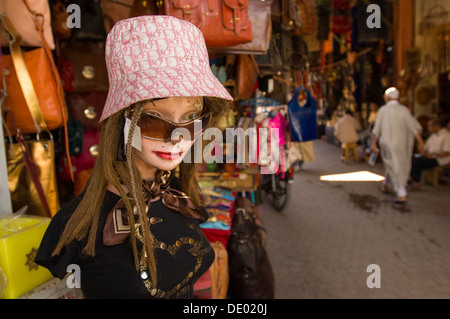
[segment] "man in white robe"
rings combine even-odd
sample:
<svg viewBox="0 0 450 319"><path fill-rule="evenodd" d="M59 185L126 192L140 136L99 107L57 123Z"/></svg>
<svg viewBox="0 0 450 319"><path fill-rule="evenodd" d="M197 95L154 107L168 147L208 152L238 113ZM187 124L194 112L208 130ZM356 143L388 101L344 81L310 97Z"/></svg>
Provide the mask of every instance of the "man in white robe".
<svg viewBox="0 0 450 319"><path fill-rule="evenodd" d="M399 104L398 100L399 96L399 91L395 88L389 88L385 93L386 104L379 109L378 114L373 130L373 138L371 148L372 151L376 152L380 151L377 145L377 141L381 150L381 155L385 168L385 179L382 185L382 191L387 191L388 186L397 193L394 203L402 204L406 203L407 197L406 185L411 171L411 162L414 146L414 138L418 143L419 152L423 153L424 143L421 137L421 126L406 106Z"/></svg>

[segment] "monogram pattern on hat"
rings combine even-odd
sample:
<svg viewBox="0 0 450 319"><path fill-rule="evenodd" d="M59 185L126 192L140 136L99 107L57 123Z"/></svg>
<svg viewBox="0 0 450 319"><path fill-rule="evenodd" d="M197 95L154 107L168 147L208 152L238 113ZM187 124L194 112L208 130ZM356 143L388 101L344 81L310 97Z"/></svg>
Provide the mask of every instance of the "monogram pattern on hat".
<svg viewBox="0 0 450 319"><path fill-rule="evenodd" d="M154 98L185 96L205 96L216 97L228 100L233 99L222 85L212 73L209 64L209 58L203 35L197 27L186 21L175 18L171 16L157 15L153 16L141 16L119 21L112 29L109 34L106 43L105 54L110 86L105 106L100 121L110 116L120 110L138 101Z"/></svg>

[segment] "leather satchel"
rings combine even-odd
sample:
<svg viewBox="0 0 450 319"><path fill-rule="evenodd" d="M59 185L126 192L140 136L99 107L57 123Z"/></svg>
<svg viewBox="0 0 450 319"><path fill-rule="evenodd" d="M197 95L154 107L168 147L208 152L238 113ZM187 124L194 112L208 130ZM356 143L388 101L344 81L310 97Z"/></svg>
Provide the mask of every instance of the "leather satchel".
<svg viewBox="0 0 450 319"><path fill-rule="evenodd" d="M202 32L204 36L206 45L208 48L233 46L239 44L249 42L253 40L253 36L252 25L250 21L248 12L249 6L249 0L168 0L164 2L166 15L170 15L183 20L189 21L198 27Z"/></svg>
<svg viewBox="0 0 450 319"><path fill-rule="evenodd" d="M274 276L271 264L265 248L265 234L262 226L262 222L255 207L248 197L237 197L234 206L234 214L232 228L227 248L229 256L230 288L230 298L235 299L274 299Z"/></svg>
<svg viewBox="0 0 450 319"><path fill-rule="evenodd" d="M270 1L260 0L249 0L248 8L248 12L253 31L253 40L249 42L229 47L210 48L209 52L224 52L230 54L266 54L269 48L272 31L271 9L271 5Z"/></svg>

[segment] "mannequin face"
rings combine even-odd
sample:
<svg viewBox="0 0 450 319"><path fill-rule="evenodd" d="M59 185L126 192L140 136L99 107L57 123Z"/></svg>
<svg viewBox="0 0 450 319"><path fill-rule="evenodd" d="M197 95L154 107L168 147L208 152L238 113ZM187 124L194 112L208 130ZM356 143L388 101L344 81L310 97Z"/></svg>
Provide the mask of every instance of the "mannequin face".
<svg viewBox="0 0 450 319"><path fill-rule="evenodd" d="M182 138L172 141L161 141L148 139L142 136L141 138L142 152L134 148L133 151L135 163L141 173L143 179L153 178L156 169L167 170L171 170L177 167L182 161L193 144L195 140L186 140ZM143 113L157 116L166 119L175 123L183 123L191 121L201 115L203 107L203 97L171 97L167 98L148 102L144 107Z"/></svg>

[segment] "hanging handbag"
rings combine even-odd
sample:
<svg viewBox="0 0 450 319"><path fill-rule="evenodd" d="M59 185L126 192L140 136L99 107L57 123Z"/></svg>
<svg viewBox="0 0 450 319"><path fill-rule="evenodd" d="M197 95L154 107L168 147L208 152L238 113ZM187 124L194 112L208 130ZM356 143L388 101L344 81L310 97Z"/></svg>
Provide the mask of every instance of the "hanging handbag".
<svg viewBox="0 0 450 319"><path fill-rule="evenodd" d="M22 50L19 44L21 37L14 29L8 17L0 15L0 19L10 39L10 49L11 55L3 55L3 67L8 87L8 95L5 101L12 111L17 126L23 134L37 133L41 131L52 130L61 127L66 124L68 119L59 76L56 68L54 65L50 50L44 41L44 47L22 53ZM35 114L31 115L26 104L36 103L32 110ZM12 134L15 134L11 124L6 117L6 122ZM3 83L0 83L0 88L3 88ZM39 110L42 115L35 112Z"/></svg>
<svg viewBox="0 0 450 319"><path fill-rule="evenodd" d="M66 95L68 111L74 119L80 121L84 130L88 131L99 130L99 119L104 107L106 100L108 92L106 91L94 91L92 92L67 92Z"/></svg>
<svg viewBox="0 0 450 319"><path fill-rule="evenodd" d="M317 102L312 96L309 90L302 86L300 86L295 90L292 98L288 103L289 120L291 136L291 142L305 142L317 139ZM300 102L303 104L304 100L305 104L300 106ZM306 100L302 97L306 96Z"/></svg>
<svg viewBox="0 0 450 319"><path fill-rule="evenodd" d="M11 111L12 116L5 118L5 132L8 130L12 136L16 135L19 129L22 134L29 134L47 132L60 127L64 127L65 148L66 154L69 154L68 130L67 126L68 116L61 83L50 49L45 39L43 31L43 19L35 20L35 26L39 33L44 47L22 53L19 44L21 37L14 29L8 17L0 15L0 22L8 36L11 55L2 55L1 67L4 80L0 84L0 89L9 91L4 101ZM13 117L15 121L14 126L11 121ZM26 0L22 1L27 4Z"/></svg>
<svg viewBox="0 0 450 319"><path fill-rule="evenodd" d="M51 23L49 2L46 0L29 0L25 1L19 0L2 0L0 3L0 14L7 16L11 22L13 27L22 36L18 44L23 46L34 47L42 47L44 44L40 35L36 30L34 20L36 19L42 21L42 30L47 44L52 51L55 47ZM9 45L7 37L2 33L0 33L0 45L5 48Z"/></svg>
<svg viewBox="0 0 450 319"><path fill-rule="evenodd" d="M254 58L258 66L261 75L272 75L276 74L282 70L284 65L280 50L281 48L281 34L273 29L273 33L271 37L269 48L267 53L262 55L255 55Z"/></svg>
<svg viewBox="0 0 450 319"><path fill-rule="evenodd" d="M229 54L266 54L269 48L272 32L271 9L271 5L270 1L260 0L249 0L248 7L248 12L253 32L253 39L249 42L229 47L210 48L209 52L225 52Z"/></svg>
<svg viewBox="0 0 450 319"><path fill-rule="evenodd" d="M291 31L302 28L302 13L299 5L298 0L281 0L281 8L282 12L281 19L281 28L284 30Z"/></svg>
<svg viewBox="0 0 450 319"><path fill-rule="evenodd" d="M237 98L245 100L250 98L252 94L259 71L255 58L251 55L246 54L238 55L236 78Z"/></svg>
<svg viewBox="0 0 450 319"><path fill-rule="evenodd" d="M7 149L7 159L8 185L11 196L11 200L13 211L17 211L26 205L28 206L27 214L50 217L54 216L60 207L57 185L55 161L55 153L54 144L50 131L48 140L39 135L37 139L31 139L25 140L24 136L15 128L17 133L15 138L18 143L12 143L12 136L8 134L10 142L5 144ZM10 119L14 126L14 119L11 112L8 109L5 113Z"/></svg>
<svg viewBox="0 0 450 319"><path fill-rule="evenodd" d="M226 47L248 42L252 41L253 37L252 25L249 18L248 9L248 0L168 0L164 2L166 15L170 15L190 22L197 26L203 33L207 47Z"/></svg>
<svg viewBox="0 0 450 319"><path fill-rule="evenodd" d="M133 6L139 2L145 2L143 1L125 0L115 1L117 0L101 0L101 6L105 28L107 33L109 33L115 23L121 20L131 17L130 13ZM150 3L151 1L145 1Z"/></svg>
<svg viewBox="0 0 450 319"><path fill-rule="evenodd" d="M274 276L271 264L265 248L265 236L262 226L262 222L254 205L249 198L240 196L236 198L234 206L234 214L231 233L227 248L228 251L230 279L229 283L230 289L230 298L235 299L274 299Z"/></svg>
<svg viewBox="0 0 450 319"><path fill-rule="evenodd" d="M145 15L152 15L163 14L164 12L163 1L161 0L134 0L130 11L130 17L133 17Z"/></svg>
<svg viewBox="0 0 450 319"><path fill-rule="evenodd" d="M100 41L96 42L78 42L74 43L66 42L61 43L60 71L64 82L64 90L67 92L81 92L104 91L108 91L109 85L105 59L105 42Z"/></svg>
<svg viewBox="0 0 450 319"><path fill-rule="evenodd" d="M302 26L301 28L302 34L313 34L317 33L318 25L318 21L316 7L316 2L313 0L300 0L299 5L301 14L302 22Z"/></svg>
<svg viewBox="0 0 450 319"><path fill-rule="evenodd" d="M71 36L71 28L67 25L67 21L70 15L67 9L62 0L57 0L52 7L52 28L55 38L62 40L69 39Z"/></svg>

